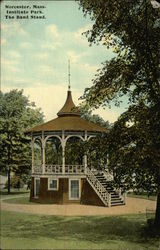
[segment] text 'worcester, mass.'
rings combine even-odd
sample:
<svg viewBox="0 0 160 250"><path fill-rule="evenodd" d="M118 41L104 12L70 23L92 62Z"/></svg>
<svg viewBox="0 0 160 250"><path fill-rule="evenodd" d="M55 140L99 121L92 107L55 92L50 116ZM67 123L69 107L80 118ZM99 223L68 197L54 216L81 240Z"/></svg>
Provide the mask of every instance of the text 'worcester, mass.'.
<svg viewBox="0 0 160 250"><path fill-rule="evenodd" d="M44 12L46 6L42 5L31 5L33 6L25 5L5 5L5 11L6 9L5 18L8 19L46 19Z"/></svg>

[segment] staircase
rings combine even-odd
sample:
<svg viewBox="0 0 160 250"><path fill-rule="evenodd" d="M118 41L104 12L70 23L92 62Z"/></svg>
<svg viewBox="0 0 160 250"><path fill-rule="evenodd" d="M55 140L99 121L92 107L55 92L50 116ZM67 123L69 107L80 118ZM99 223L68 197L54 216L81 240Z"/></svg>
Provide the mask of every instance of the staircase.
<svg viewBox="0 0 160 250"><path fill-rule="evenodd" d="M105 172L103 171L99 172L90 170L91 169L87 168L87 179L90 184L95 191L98 195L106 207L107 206L115 206L124 205L125 203L125 196L122 196L120 191L114 190L113 185L112 187L112 182L107 180L107 176Z"/></svg>

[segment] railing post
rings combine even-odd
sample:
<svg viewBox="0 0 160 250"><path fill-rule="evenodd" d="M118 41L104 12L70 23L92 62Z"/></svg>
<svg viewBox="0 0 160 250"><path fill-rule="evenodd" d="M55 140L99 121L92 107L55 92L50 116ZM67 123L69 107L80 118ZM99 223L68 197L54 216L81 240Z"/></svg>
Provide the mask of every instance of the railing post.
<svg viewBox="0 0 160 250"><path fill-rule="evenodd" d="M121 188L119 188L118 191L119 196L121 196Z"/></svg>
<svg viewBox="0 0 160 250"><path fill-rule="evenodd" d="M34 172L34 143L33 136L32 134L31 144L32 158L32 175Z"/></svg>
<svg viewBox="0 0 160 250"><path fill-rule="evenodd" d="M112 194L108 193L108 207L111 207L111 195Z"/></svg>
<svg viewBox="0 0 160 250"><path fill-rule="evenodd" d="M87 174L87 156L85 152L84 159L84 173ZM87 131L85 129L85 135L84 138L86 142L87 140Z"/></svg>
<svg viewBox="0 0 160 250"><path fill-rule="evenodd" d="M123 201L125 205L126 203L126 197L127 195L125 191L123 194Z"/></svg>
<svg viewBox="0 0 160 250"><path fill-rule="evenodd" d="M45 142L44 135L44 131L42 131L42 174L46 173L45 172Z"/></svg>

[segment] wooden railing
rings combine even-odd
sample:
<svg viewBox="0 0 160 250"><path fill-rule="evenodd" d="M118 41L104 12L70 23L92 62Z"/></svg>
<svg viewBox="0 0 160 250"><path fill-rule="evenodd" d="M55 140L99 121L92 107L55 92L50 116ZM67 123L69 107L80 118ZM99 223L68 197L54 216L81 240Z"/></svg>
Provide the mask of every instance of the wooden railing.
<svg viewBox="0 0 160 250"><path fill-rule="evenodd" d="M126 203L126 197L127 193L125 192L122 193L122 189L120 187L118 190L117 188L117 192L119 196L123 202L125 205Z"/></svg>
<svg viewBox="0 0 160 250"><path fill-rule="evenodd" d="M96 177L92 171L88 168L87 169L87 179L90 184L95 191L98 195L104 204L106 206L110 206L111 204L111 196L100 182Z"/></svg>
<svg viewBox="0 0 160 250"><path fill-rule="evenodd" d="M114 180L113 173L112 175L109 171L103 170L98 170L94 168L90 168L90 169L95 175L98 174L103 174L107 182L108 181L113 181L113 178Z"/></svg>
<svg viewBox="0 0 160 250"><path fill-rule="evenodd" d="M50 174L62 174L62 165L46 165L45 168L45 173Z"/></svg>
<svg viewBox="0 0 160 250"><path fill-rule="evenodd" d="M105 177L107 181L113 181L114 179L113 174L109 173L109 172L104 170L103 172L104 176Z"/></svg>
<svg viewBox="0 0 160 250"><path fill-rule="evenodd" d="M42 166L41 165L38 165L34 166L33 170L34 174L41 174L42 172Z"/></svg>
<svg viewBox="0 0 160 250"><path fill-rule="evenodd" d="M44 174L73 174L71 175L76 174L76 175L79 174L84 174L85 172L85 170L84 165L65 165L64 173L63 170L63 166L61 165L55 165L47 164L49 165L45 165L45 170ZM33 171L34 174L42 174L42 167L41 165L39 166L34 166Z"/></svg>
<svg viewBox="0 0 160 250"><path fill-rule="evenodd" d="M85 170L83 165L66 165L65 168L65 174L84 174Z"/></svg>

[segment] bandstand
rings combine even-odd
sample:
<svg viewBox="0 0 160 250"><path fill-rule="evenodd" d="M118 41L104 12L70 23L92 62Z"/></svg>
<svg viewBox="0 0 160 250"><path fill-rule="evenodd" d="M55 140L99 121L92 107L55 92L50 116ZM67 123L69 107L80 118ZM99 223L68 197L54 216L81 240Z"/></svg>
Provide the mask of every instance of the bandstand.
<svg viewBox="0 0 160 250"><path fill-rule="evenodd" d="M109 185L113 178L114 177L104 170L100 171L93 169L87 165L87 155L84 153L82 161L78 163L66 162L66 143L72 138L79 138L82 142L86 142L99 134L106 133L106 129L91 122L85 120L81 117L79 112L73 101L71 92L69 87L66 101L63 107L57 114L58 117L50 121L32 128L27 131L27 134L31 136L32 154L32 175L30 199L32 201L43 203L64 204L77 203L82 204L104 206L112 206L125 204L125 197L120 190L116 190ZM51 150L49 154L51 156L52 162L47 162L47 157L46 153L47 143L51 141L52 138L56 139L59 143L58 147L59 157L55 157ZM35 147L37 141L41 151L39 163L38 161L37 163Z"/></svg>

